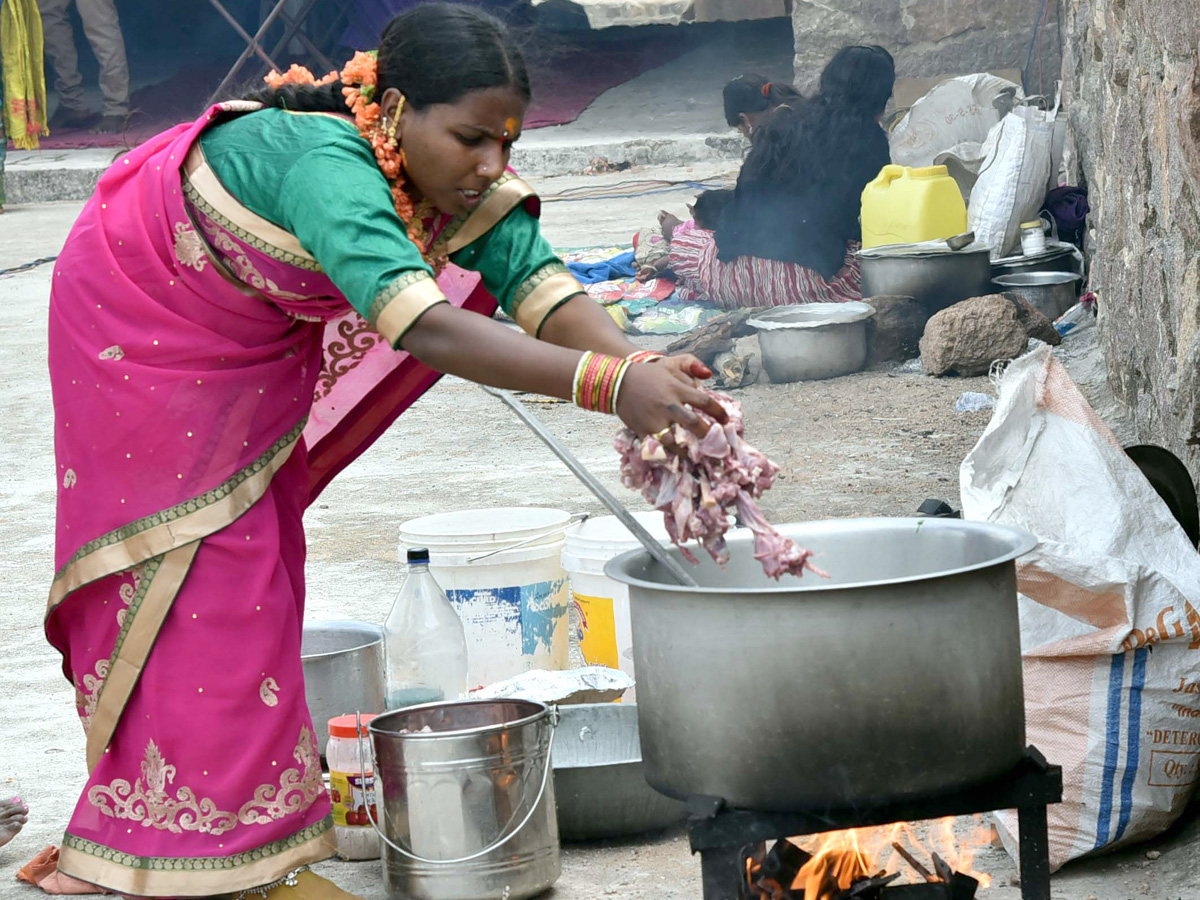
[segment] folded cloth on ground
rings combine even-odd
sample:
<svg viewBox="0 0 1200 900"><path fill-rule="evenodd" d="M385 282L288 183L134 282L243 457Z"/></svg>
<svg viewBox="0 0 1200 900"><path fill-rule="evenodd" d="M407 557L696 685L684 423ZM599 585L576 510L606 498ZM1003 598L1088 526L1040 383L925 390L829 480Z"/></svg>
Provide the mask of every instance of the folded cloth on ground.
<svg viewBox="0 0 1200 900"><path fill-rule="evenodd" d="M656 302L664 301L674 293L676 285L672 280L664 278L653 279L643 283L630 278L626 278L584 285L584 289L590 297L603 305L607 305L624 300L652 300Z"/></svg>
<svg viewBox="0 0 1200 900"><path fill-rule="evenodd" d="M568 262L567 266L579 281L585 285L608 281L621 278L633 277L636 273L634 258L634 251L630 250L599 262Z"/></svg>
<svg viewBox="0 0 1200 900"><path fill-rule="evenodd" d="M58 863L59 851L58 847L51 845L42 850L27 864L18 871L17 880L36 886L47 894L64 895L102 894L106 892L99 888L81 881L58 871Z"/></svg>

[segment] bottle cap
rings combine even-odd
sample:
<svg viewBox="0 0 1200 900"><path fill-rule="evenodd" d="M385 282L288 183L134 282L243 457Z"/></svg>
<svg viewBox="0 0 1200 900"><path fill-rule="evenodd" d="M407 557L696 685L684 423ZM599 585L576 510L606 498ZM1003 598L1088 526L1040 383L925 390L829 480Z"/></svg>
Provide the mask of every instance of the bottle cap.
<svg viewBox="0 0 1200 900"><path fill-rule="evenodd" d="M424 548L412 548L407 551L407 560L409 564L418 563L416 564L429 563L430 559L428 550Z"/></svg>
<svg viewBox="0 0 1200 900"><path fill-rule="evenodd" d="M349 714L332 718L328 722L328 730L330 737L343 738L356 738L356 721L361 717L361 735L364 737L368 736L368 724L377 714L363 714L359 717L353 714Z"/></svg>

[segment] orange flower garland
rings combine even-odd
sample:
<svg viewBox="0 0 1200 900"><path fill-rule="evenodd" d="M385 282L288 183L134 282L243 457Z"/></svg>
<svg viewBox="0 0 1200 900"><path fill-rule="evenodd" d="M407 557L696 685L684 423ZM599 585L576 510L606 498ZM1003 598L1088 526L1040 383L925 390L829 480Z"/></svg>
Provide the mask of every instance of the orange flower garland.
<svg viewBox="0 0 1200 900"><path fill-rule="evenodd" d="M444 254L431 258L428 234L422 220L434 212L432 205L425 201L415 207L404 174L404 156L396 141L382 125L382 108L375 99L378 77L376 53L358 51L340 73L333 72L319 80L306 68L293 64L287 73L272 72L263 79L274 89L290 84L324 86L339 81L343 84L342 93L360 135L371 147L380 170L389 183L396 211L413 243L438 275L448 261ZM394 115L399 116L404 106L403 96Z"/></svg>

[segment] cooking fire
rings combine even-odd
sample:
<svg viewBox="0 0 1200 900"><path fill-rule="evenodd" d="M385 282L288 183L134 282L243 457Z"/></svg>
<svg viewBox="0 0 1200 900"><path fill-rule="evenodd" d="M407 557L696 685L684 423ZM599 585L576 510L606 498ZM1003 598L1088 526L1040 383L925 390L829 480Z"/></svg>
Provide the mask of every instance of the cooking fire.
<svg viewBox="0 0 1200 900"><path fill-rule="evenodd" d="M990 841L990 833L977 817L973 834L961 841L955 837L954 817L945 817L922 828L901 824L832 832L815 839L792 839L776 841L769 851L764 843L748 849L744 857L744 896L764 900L922 900L972 900L978 887L991 885L987 875L971 870L976 850Z"/></svg>

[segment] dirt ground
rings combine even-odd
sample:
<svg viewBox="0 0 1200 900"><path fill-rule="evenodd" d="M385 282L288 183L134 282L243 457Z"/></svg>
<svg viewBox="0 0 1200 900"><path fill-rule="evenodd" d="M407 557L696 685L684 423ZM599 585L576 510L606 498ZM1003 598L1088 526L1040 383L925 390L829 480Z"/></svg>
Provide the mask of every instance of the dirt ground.
<svg viewBox="0 0 1200 900"><path fill-rule="evenodd" d="M46 844L58 842L84 781L83 738L58 658L41 636L41 621L51 573L54 497L51 414L44 336L50 266L0 278L0 350L8 365L0 397L0 636L0 684L0 777L32 805L32 819L23 834L0 851L0 897L37 896L12 882L16 869ZM308 617L382 621L398 587L397 531L402 521L428 513L479 506L534 505L599 513L598 504L526 428L495 400L462 381L446 378L328 489L306 516L310 545L308 565ZM957 467L987 423L988 413L956 414L952 404L963 390L988 390L987 380L943 380L886 371L799 385L756 384L737 393L746 408L750 439L782 465L781 478L764 506L776 522L839 517L910 514L928 496L957 503ZM598 900L605 897L699 900L699 867L679 831L646 839L564 848L564 874L553 895L564 900ZM1183 826L1155 842L1066 869L1054 880L1054 896L1066 900L1185 900L1200 897L1200 822L1194 811ZM694 190L684 187L633 201L547 204L546 227L558 247L575 247L627 238L631 220L639 221L661 205L680 206ZM0 269L53 253L61 245L79 204L9 208L0 237ZM537 413L611 489L619 490L612 423L561 404L538 405ZM319 869L369 900L384 898L378 863L327 863ZM1015 866L1002 850L987 848L976 866L992 875L995 887L980 894L983 900L1016 900ZM656 178L690 180L719 172L648 172ZM547 194L579 184L551 178ZM641 501L625 492L632 509ZM1146 850L1162 853L1151 862Z"/></svg>

